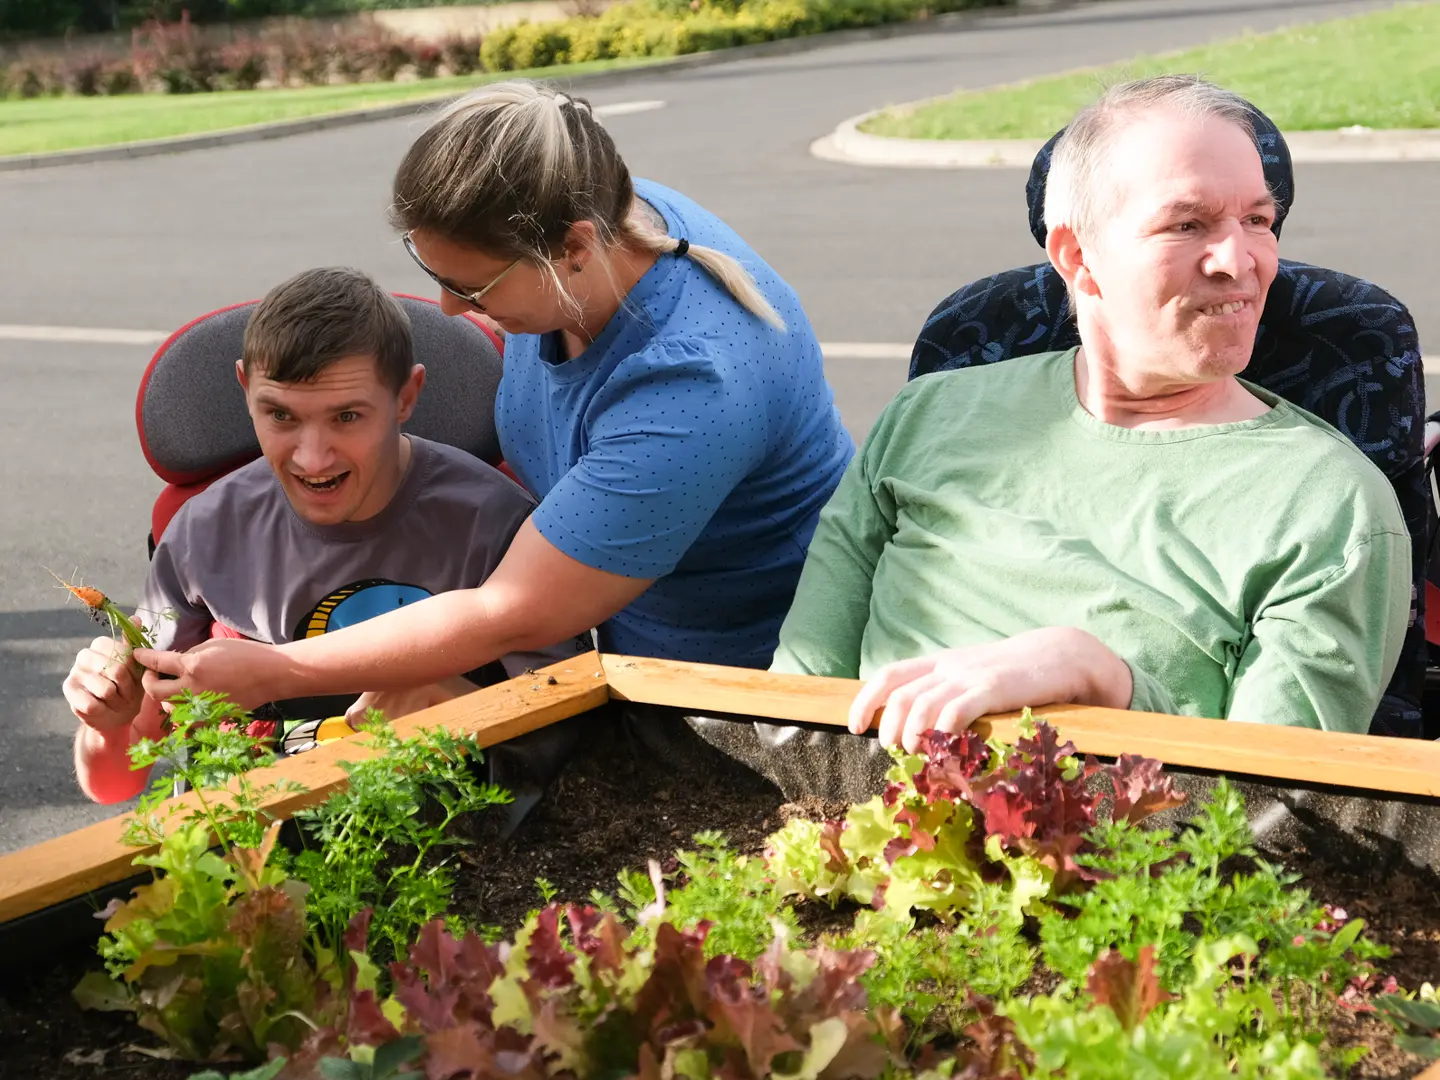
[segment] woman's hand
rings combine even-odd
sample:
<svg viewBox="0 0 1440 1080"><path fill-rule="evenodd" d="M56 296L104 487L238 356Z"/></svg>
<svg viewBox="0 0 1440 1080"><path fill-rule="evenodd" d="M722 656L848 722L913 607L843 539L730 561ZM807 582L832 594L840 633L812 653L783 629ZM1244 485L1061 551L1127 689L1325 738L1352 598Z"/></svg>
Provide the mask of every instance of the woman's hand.
<svg viewBox="0 0 1440 1080"><path fill-rule="evenodd" d="M166 701L184 691L212 691L224 693L234 703L248 711L267 702L293 696L285 688L286 665L275 646L242 639L213 639L201 643L184 653L138 649L132 658L147 669L141 680L146 694L160 701Z"/></svg>
<svg viewBox="0 0 1440 1080"><path fill-rule="evenodd" d="M1134 691L1130 667L1092 634L1073 628L1043 628L990 644L947 650L921 658L885 665L866 683L850 707L849 730L859 735L870 727L875 711L883 706L878 735L885 745L901 744L909 752L916 752L921 734L932 729L958 734L981 716L1033 706L1072 703L1128 708Z"/></svg>

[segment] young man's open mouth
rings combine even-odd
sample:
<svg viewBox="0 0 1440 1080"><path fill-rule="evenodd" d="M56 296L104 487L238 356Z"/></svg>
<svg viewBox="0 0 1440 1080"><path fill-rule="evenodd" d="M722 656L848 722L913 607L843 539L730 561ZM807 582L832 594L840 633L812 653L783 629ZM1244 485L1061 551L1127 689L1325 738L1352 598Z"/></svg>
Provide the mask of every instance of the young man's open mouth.
<svg viewBox="0 0 1440 1080"><path fill-rule="evenodd" d="M333 493L341 487L350 474L348 470L337 473L313 476L304 476L292 474L293 479L308 493L320 495Z"/></svg>

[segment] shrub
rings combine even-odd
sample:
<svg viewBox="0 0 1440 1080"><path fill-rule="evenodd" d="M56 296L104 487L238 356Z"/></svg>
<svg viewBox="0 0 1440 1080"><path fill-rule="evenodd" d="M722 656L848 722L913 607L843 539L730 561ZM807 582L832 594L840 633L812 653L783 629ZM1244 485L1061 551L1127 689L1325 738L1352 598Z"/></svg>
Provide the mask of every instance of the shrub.
<svg viewBox="0 0 1440 1080"><path fill-rule="evenodd" d="M392 81L408 69L421 79L441 74L468 75L480 69L501 72L615 58L668 57L842 29L924 18L932 14L1009 3L1014 0L626 0L601 14L499 28L483 37L455 33L434 43L398 36L375 23L349 32L297 20L257 37L240 34L220 48L201 39L187 11L212 9L178 6L179 22L165 23L153 19L134 31L129 61L106 61L92 54L24 57L0 72L0 96L31 98L68 92L85 95L131 93L157 89L172 93L253 89L257 86ZM306 15L377 7L380 0L229 0L229 13ZM157 0L162 15L171 11ZM405 7L408 0L386 0Z"/></svg>
<svg viewBox="0 0 1440 1080"><path fill-rule="evenodd" d="M409 39L401 39L380 27L374 26L360 32L346 35L337 34L334 40L335 66L337 73L347 81L393 81L401 71L413 62L414 43Z"/></svg>
<svg viewBox="0 0 1440 1080"><path fill-rule="evenodd" d="M930 14L1007 3L1011 0L627 0L595 18L579 17L547 23L505 27L488 35L480 52L486 70L500 71L609 58L640 57L668 57L839 29L880 24L926 17Z"/></svg>
<svg viewBox="0 0 1440 1080"><path fill-rule="evenodd" d="M480 66L481 40L480 36L460 34L448 34L441 43L445 64L452 75L466 75L476 72Z"/></svg>
<svg viewBox="0 0 1440 1080"><path fill-rule="evenodd" d="M101 71L101 89L108 97L142 92L143 88L132 63L128 61L109 61Z"/></svg>
<svg viewBox="0 0 1440 1080"><path fill-rule="evenodd" d="M253 90L265 79L269 68L268 51L261 42L252 38L242 38L223 46L219 53L226 88L240 90Z"/></svg>
<svg viewBox="0 0 1440 1080"><path fill-rule="evenodd" d="M269 40L273 51L275 80L281 85L296 83L318 85L326 83L329 79L333 56L328 36L317 28L303 24L294 24L270 35Z"/></svg>
<svg viewBox="0 0 1440 1080"><path fill-rule="evenodd" d="M197 34L187 15L177 23L150 22L132 35L132 66L143 82L157 80L167 93L207 92L216 88L215 84L223 69L218 51Z"/></svg>
<svg viewBox="0 0 1440 1080"><path fill-rule="evenodd" d="M99 96L102 92L103 70L106 64L104 57L96 54L87 54L70 62L67 67L67 89L82 96Z"/></svg>
<svg viewBox="0 0 1440 1080"><path fill-rule="evenodd" d="M25 99L31 99L47 96L59 96L67 90L68 73L63 63L56 58L33 55L24 57L11 64L7 71L5 79L8 95Z"/></svg>
<svg viewBox="0 0 1440 1080"><path fill-rule="evenodd" d="M442 46L431 42L417 42L413 48L412 55L416 76L422 79L434 78L438 73L441 63L444 58L444 51Z"/></svg>

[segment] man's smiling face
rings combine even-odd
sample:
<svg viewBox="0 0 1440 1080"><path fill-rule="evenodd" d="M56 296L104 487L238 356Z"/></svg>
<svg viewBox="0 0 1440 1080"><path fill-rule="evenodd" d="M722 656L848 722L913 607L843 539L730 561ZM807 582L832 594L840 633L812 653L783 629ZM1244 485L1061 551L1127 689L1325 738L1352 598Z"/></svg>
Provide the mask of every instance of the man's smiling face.
<svg viewBox="0 0 1440 1080"><path fill-rule="evenodd" d="M1277 239L1270 230L1276 211L1252 137L1237 125L1216 119L1196 120L1159 110L1130 122L1111 145L1106 168L1115 185L1111 197L1116 210L1101 227L1085 258L1101 294L1095 307L1104 331L1122 355L1146 358L1145 366L1159 375L1197 382L1238 374L1248 365L1265 299L1278 267Z"/></svg>
<svg viewBox="0 0 1440 1080"><path fill-rule="evenodd" d="M315 526L368 519L388 505L405 471L405 445L399 427L410 416L424 379L424 369L417 365L398 393L380 379L376 362L368 356L351 356L327 365L315 379L303 382L277 382L256 371L239 374L260 447L297 514Z"/></svg>

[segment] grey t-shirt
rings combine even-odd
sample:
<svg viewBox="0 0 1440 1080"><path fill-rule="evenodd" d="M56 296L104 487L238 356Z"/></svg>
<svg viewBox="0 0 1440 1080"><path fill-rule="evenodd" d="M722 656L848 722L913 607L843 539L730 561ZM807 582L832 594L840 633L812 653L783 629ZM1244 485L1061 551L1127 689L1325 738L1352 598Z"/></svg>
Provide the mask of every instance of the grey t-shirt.
<svg viewBox="0 0 1440 1080"><path fill-rule="evenodd" d="M405 478L387 507L367 520L319 527L295 514L270 466L263 458L238 469L188 501L173 518L156 547L138 613L161 649L185 650L210 637L215 622L246 638L276 645L333 631L441 592L480 586L498 565L517 530L536 505L532 497L500 472L461 450L409 436L413 454ZM587 634L533 654L514 654L501 659L509 676L570 657L593 647Z"/></svg>

